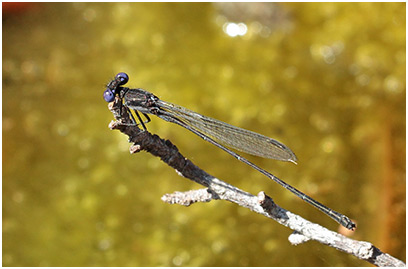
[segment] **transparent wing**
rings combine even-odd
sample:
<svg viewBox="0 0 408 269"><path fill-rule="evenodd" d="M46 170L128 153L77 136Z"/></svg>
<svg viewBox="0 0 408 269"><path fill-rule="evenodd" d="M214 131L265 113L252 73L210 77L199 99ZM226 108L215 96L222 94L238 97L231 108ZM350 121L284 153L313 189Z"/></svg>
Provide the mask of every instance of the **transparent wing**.
<svg viewBox="0 0 408 269"><path fill-rule="evenodd" d="M159 100L157 103L160 107L170 115L188 125L198 131L208 136L221 144L252 155L284 161L290 161L296 163L297 158L293 152L285 145L273 139L257 133L234 126L212 118L204 116L180 106Z"/></svg>

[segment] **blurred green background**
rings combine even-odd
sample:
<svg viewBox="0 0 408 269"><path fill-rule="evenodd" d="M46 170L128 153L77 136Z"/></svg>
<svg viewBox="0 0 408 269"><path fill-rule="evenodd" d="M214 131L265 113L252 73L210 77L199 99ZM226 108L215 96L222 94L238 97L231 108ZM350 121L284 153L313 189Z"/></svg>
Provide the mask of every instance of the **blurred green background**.
<svg viewBox="0 0 408 269"><path fill-rule="evenodd" d="M290 147L298 157L298 165L253 157L249 159L328 206L353 218L358 223L357 231L347 236L373 243L383 251L405 261L406 215L405 189L406 105L405 3L52 3L3 3L2 115L3 153L3 266L368 266L365 262L315 242L292 246L287 240L290 230L266 218L227 202L219 201L187 207L165 204L159 199L163 194L200 188L198 185L178 176L175 171L147 153L129 154L127 138L117 131L110 131L107 126L113 118L102 96L106 83L121 71L130 74L129 87L139 87L151 91L162 99L241 127L275 138ZM254 194L263 190L282 207L334 230L339 228L336 223L262 175L180 127L153 117L148 130L174 142L183 154L212 175Z"/></svg>

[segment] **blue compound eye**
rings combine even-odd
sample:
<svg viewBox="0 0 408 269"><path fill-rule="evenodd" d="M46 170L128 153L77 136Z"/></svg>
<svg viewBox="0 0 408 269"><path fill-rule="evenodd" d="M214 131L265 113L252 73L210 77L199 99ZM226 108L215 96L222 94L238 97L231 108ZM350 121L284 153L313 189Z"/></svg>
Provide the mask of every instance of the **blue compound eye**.
<svg viewBox="0 0 408 269"><path fill-rule="evenodd" d="M116 79L119 81L119 85L123 85L127 83L129 81L129 77L126 73L120 72L122 73L118 73L115 78Z"/></svg>
<svg viewBox="0 0 408 269"><path fill-rule="evenodd" d="M110 102L114 101L115 97L115 95L110 89L106 89L104 92L103 96L106 102Z"/></svg>

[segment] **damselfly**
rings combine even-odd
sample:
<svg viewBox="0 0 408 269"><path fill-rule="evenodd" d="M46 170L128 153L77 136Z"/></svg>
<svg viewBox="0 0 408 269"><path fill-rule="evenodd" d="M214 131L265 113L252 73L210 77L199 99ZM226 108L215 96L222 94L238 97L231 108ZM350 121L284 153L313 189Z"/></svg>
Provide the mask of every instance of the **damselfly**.
<svg viewBox="0 0 408 269"><path fill-rule="evenodd" d="M245 158L239 155L227 147L233 148L237 150L257 156L296 163L297 158L293 152L286 146L278 141L260 134L234 126L212 118L204 116L183 107L161 100L151 93L139 88L133 89L122 86L128 82L129 78L126 73L118 73L114 79L108 84L104 94L104 99L108 102L113 102L116 96L123 100L123 105L133 110L138 118L140 124L146 130L145 123L150 121L148 114L155 115L163 120L177 124L183 127L228 153L239 160L255 169L293 193L300 198L323 212L340 224L349 229L353 230L356 226L348 217L329 208L310 197L263 169L254 164ZM146 117L147 121L143 122L138 112L140 112ZM136 125L137 123L131 112L130 115Z"/></svg>

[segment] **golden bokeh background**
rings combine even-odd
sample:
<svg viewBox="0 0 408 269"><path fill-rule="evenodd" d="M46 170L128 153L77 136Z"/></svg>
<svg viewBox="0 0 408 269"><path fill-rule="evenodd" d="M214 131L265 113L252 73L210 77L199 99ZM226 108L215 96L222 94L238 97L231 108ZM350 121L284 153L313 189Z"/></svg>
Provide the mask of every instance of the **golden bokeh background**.
<svg viewBox="0 0 408 269"><path fill-rule="evenodd" d="M130 156L126 137L117 131L110 131L107 126L113 118L102 96L106 83L121 71L130 75L129 87L143 88L168 101L220 120L275 138L290 147L298 157L298 165L248 156L250 160L330 207L354 219L359 227L350 237L371 242L383 251L405 261L406 223L406 173L406 48L405 3L18 3L3 3L2 119L3 127L3 266L366 266L370 264L315 242L292 246L287 240L290 230L270 220L231 203L218 201L186 207L165 204L159 199L163 194L200 188L177 174L158 159L144 152ZM174 142L183 154L209 173L252 194L264 190L278 205L335 231L339 228L336 223L262 175L180 127L153 117L148 130Z"/></svg>

